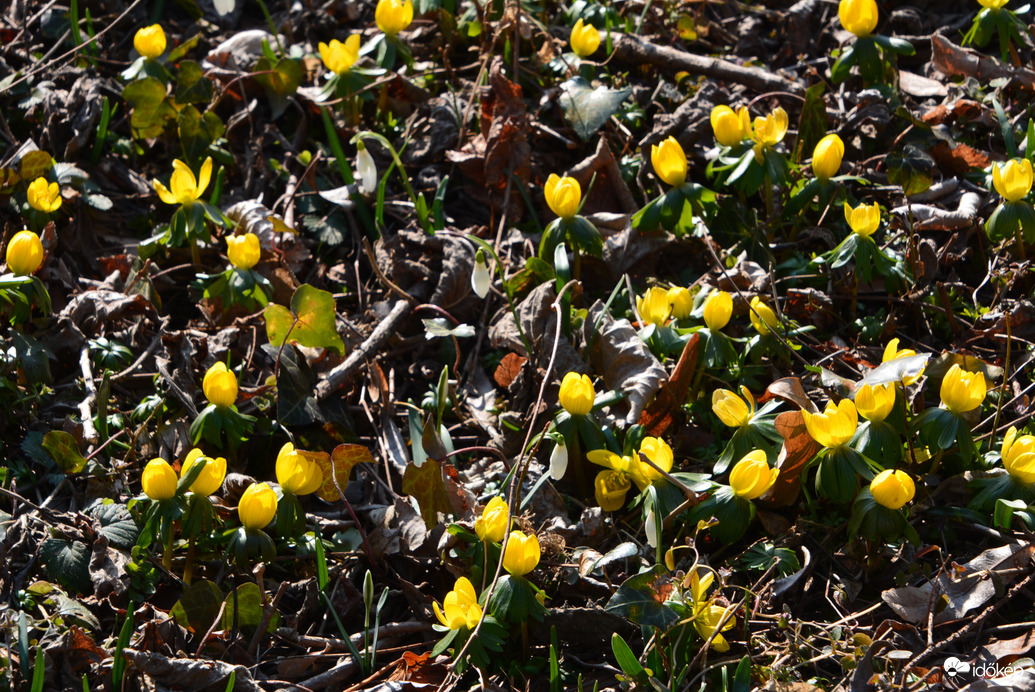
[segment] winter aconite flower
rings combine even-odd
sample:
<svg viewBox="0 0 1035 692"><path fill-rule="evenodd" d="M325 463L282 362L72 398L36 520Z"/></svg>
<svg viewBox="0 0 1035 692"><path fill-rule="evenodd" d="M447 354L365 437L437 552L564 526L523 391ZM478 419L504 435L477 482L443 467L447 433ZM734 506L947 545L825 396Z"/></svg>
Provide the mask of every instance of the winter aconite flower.
<svg viewBox="0 0 1035 692"><path fill-rule="evenodd" d="M767 116L754 118L752 138L757 142L754 148L756 161L761 162L764 150L773 148L777 144L782 141L787 132L789 124L788 115L782 107L778 107Z"/></svg>
<svg viewBox="0 0 1035 692"><path fill-rule="evenodd" d="M993 164L993 183L996 190L1007 202L1017 202L1026 196L1031 190L1033 183L1033 169L1031 161L1027 159L1011 159L1003 165Z"/></svg>
<svg viewBox="0 0 1035 692"><path fill-rule="evenodd" d="M746 500L753 500L760 496L770 489L775 482L778 475L778 470L769 468L765 452L760 450L754 450L742 458L734 467L730 474L729 483L734 494Z"/></svg>
<svg viewBox="0 0 1035 692"><path fill-rule="evenodd" d="M898 349L898 345L900 341L898 338L893 338L888 343L885 348L882 358L882 363L886 363L895 359L916 356L916 352L911 349ZM923 374L923 367L917 375L902 377L902 383L907 386L915 383Z"/></svg>
<svg viewBox="0 0 1035 692"><path fill-rule="evenodd" d="M713 290L705 300L703 311L704 320L709 330L714 331L719 331L728 324L732 314L733 304L732 297L729 293L719 290Z"/></svg>
<svg viewBox="0 0 1035 692"><path fill-rule="evenodd" d="M731 390L723 389L718 389L713 392L712 399L712 410L721 421L728 427L741 427L749 425L755 411L755 400L748 387L742 386L740 391L745 395L743 399Z"/></svg>
<svg viewBox="0 0 1035 692"><path fill-rule="evenodd" d="M816 178L822 181L828 180L836 174L841 165L845 150L844 141L836 134L828 134L821 139L814 148L812 164L813 172Z"/></svg>
<svg viewBox="0 0 1035 692"><path fill-rule="evenodd" d="M839 4L838 16L844 29L860 37L869 36L876 27L878 20L878 9L875 0L841 0Z"/></svg>
<svg viewBox="0 0 1035 692"><path fill-rule="evenodd" d="M485 507L481 515L475 522L475 531L481 541L486 542L500 542L506 534L509 527L508 515L509 511L506 501L501 496L494 496Z"/></svg>
<svg viewBox="0 0 1035 692"><path fill-rule="evenodd" d="M206 457L200 449L194 448L187 455L181 467L180 474L181 478L187 475L191 468L201 460L205 460L205 466L190 487L191 491L198 495L205 496L211 495L220 489L226 474L227 462L225 458L221 457L216 458Z"/></svg>
<svg viewBox="0 0 1035 692"><path fill-rule="evenodd" d="M664 477L662 472L667 473L671 471L674 460L673 450L663 439L654 437L645 437L642 441L638 451L641 456L638 467L639 473L633 474L632 479L642 491L649 485L661 481ZM646 457L657 469L642 461L642 457Z"/></svg>
<svg viewBox="0 0 1035 692"><path fill-rule="evenodd" d="M275 493L267 483L259 483L250 485L243 493L238 504L238 513L240 522L245 529L254 530L264 529L271 522L277 511L277 498Z"/></svg>
<svg viewBox="0 0 1035 692"><path fill-rule="evenodd" d="M531 571L538 565L541 555L540 545L536 534L527 535L521 531L512 531L509 536L503 558L503 567L511 576L520 577Z"/></svg>
<svg viewBox="0 0 1035 692"><path fill-rule="evenodd" d="M148 463L142 473L141 482L144 493L152 500L167 500L175 497L177 485L177 477L175 472L168 462L160 458L155 458Z"/></svg>
<svg viewBox="0 0 1035 692"><path fill-rule="evenodd" d="M233 372L228 369L224 362L216 362L206 373L203 379L202 387L206 398L209 402L217 406L224 407L232 406L236 401L238 390L237 378Z"/></svg>
<svg viewBox="0 0 1035 692"><path fill-rule="evenodd" d="M668 297L670 304L672 317L679 319L684 319L690 316L693 309L693 297L687 288L681 287L673 287L668 290Z"/></svg>
<svg viewBox="0 0 1035 692"><path fill-rule="evenodd" d="M168 204L177 204L189 206L198 200L210 182L213 164L211 157L207 157L201 167L200 176L196 178L193 172L186 163L178 159L174 160L173 165L174 171L171 177L169 188L156 179L152 183L162 201Z"/></svg>
<svg viewBox="0 0 1035 692"><path fill-rule="evenodd" d="M710 121L716 141L723 146L731 147L737 145L752 133L751 121L746 107L741 107L737 112L725 105L718 105L713 108L710 115Z"/></svg>
<svg viewBox="0 0 1035 692"><path fill-rule="evenodd" d="M1007 3L1008 5L1009 0L978 0L978 2L982 7L987 8L993 10L998 10L1003 8Z"/></svg>
<svg viewBox="0 0 1035 692"><path fill-rule="evenodd" d="M599 472L594 481L594 493L598 506L604 511L610 512L619 510L624 504L626 496L631 487L631 480L628 474L619 471L606 469Z"/></svg>
<svg viewBox="0 0 1035 692"><path fill-rule="evenodd" d="M35 232L28 230L22 230L15 234L8 243L6 254L6 262L10 271L17 276L29 276L39 269L43 261L43 248L40 238Z"/></svg>
<svg viewBox="0 0 1035 692"><path fill-rule="evenodd" d="M855 397L855 404L859 415L872 422L877 421L883 421L889 414L894 406L896 398L896 391L894 383L875 385L866 384L859 388Z"/></svg>
<svg viewBox="0 0 1035 692"><path fill-rule="evenodd" d="M247 270L255 266L260 258L261 250L259 238L253 233L247 233L242 235L226 237L228 258L231 264L238 269Z"/></svg>
<svg viewBox="0 0 1035 692"><path fill-rule="evenodd" d="M913 499L915 492L915 484L913 480L908 474L900 470L888 469L881 472L871 481L870 492L874 500L879 504L891 510L897 510Z"/></svg>
<svg viewBox="0 0 1035 692"><path fill-rule="evenodd" d="M433 602L433 608L436 616L442 625L452 630L463 628L474 629L482 616L482 610L477 601L477 595L471 582L465 577L461 577L456 580L454 589L445 595L441 609L437 602Z"/></svg>
<svg viewBox="0 0 1035 692"><path fill-rule="evenodd" d="M755 329L759 334L764 336L769 334L780 326L780 322L775 312L759 297L756 296L751 299L750 304L749 317L752 324Z"/></svg>
<svg viewBox="0 0 1035 692"><path fill-rule="evenodd" d="M581 201L581 187L576 179L569 177L561 177L551 173L544 187L545 198L550 209L559 217L563 219L572 219L578 211Z"/></svg>
<svg viewBox="0 0 1035 692"><path fill-rule="evenodd" d="M358 60L361 42L361 36L355 33L347 38L344 43L335 39L328 44L322 42L317 45L321 59L325 67L336 74L340 75L349 71Z"/></svg>
<svg viewBox="0 0 1035 692"><path fill-rule="evenodd" d="M987 392L986 381L982 372L971 373L963 370L958 364L954 364L945 375L942 381L940 391L941 400L945 408L954 413L959 414L968 412L979 406L983 401Z"/></svg>
<svg viewBox="0 0 1035 692"><path fill-rule="evenodd" d="M844 207L845 218L854 233L866 237L871 236L878 228L880 221L880 210L878 204L875 202L870 205L861 204L853 209L846 201Z"/></svg>
<svg viewBox="0 0 1035 692"><path fill-rule="evenodd" d="M150 59L156 58L163 54L166 48L167 43L165 34L163 28L158 24L154 24L137 31L134 37L133 44L137 52L144 57Z"/></svg>
<svg viewBox="0 0 1035 692"><path fill-rule="evenodd" d="M55 211L60 208L62 201L60 193L60 188L57 182L48 183L45 178L39 177L30 184L27 189L27 200L32 208L45 213L49 213Z"/></svg>
<svg viewBox="0 0 1035 692"><path fill-rule="evenodd" d="M637 311L644 323L654 324L659 327L664 325L668 320L671 313L672 305L669 299L668 291L659 287L652 287L645 295L637 299Z"/></svg>
<svg viewBox="0 0 1035 692"><path fill-rule="evenodd" d="M663 181L670 186L677 187L685 184L687 173L687 158L679 142L674 137L670 136L659 144L652 145L651 154L651 161L655 174Z"/></svg>
<svg viewBox="0 0 1035 692"><path fill-rule="evenodd" d="M1006 433L1001 448L1001 456L1004 467L1012 478L1023 485L1030 485L1035 483L1035 436L1029 435L1017 436L1017 429L1011 426Z"/></svg>
<svg viewBox="0 0 1035 692"><path fill-rule="evenodd" d="M565 375L562 381L559 393L559 400L562 407L571 415L586 415L591 411L595 400L595 393L592 381L587 375L570 372Z"/></svg>
<svg viewBox="0 0 1035 692"><path fill-rule="evenodd" d="M815 414L803 409L802 413L807 430L810 436L823 447L833 449L844 446L852 438L856 431L858 423L857 409L854 403L848 399L842 399L838 404L828 401L823 413Z"/></svg>
<svg viewBox="0 0 1035 692"><path fill-rule="evenodd" d="M581 58L586 58L592 55L598 49L601 42L600 34L596 27L590 24L584 24L583 20L580 18L573 27L571 32L569 41L573 52Z"/></svg>
<svg viewBox="0 0 1035 692"><path fill-rule="evenodd" d="M699 576L697 567L689 576L693 623L699 635L705 640L711 639L711 647L721 653L729 650L730 645L721 632L731 629L735 624L735 619L731 616L727 617L725 608L715 603L712 598L707 597L707 592L714 580L715 574L709 570L703 577ZM725 617L725 622L719 627Z"/></svg>
<svg viewBox="0 0 1035 692"><path fill-rule="evenodd" d="M393 37L401 31L407 28L413 20L413 6L411 0L379 0L375 12L375 18L378 28L389 37Z"/></svg>
<svg viewBox="0 0 1035 692"><path fill-rule="evenodd" d="M309 459L303 454L295 449L292 443L288 442L283 445L278 454L275 468L277 480L284 492L298 496L311 494L320 487L323 481L323 473L318 463Z"/></svg>

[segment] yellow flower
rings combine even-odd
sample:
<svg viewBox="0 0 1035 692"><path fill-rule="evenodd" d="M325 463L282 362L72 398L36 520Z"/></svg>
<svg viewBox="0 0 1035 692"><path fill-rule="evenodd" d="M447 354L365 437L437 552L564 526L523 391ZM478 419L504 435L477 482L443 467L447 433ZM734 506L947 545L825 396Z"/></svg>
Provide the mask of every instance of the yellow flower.
<svg viewBox="0 0 1035 692"><path fill-rule="evenodd" d="M713 108L710 115L710 121L716 141L723 146L734 146L751 134L751 121L746 107L742 107L736 112L727 105L718 105Z"/></svg>
<svg viewBox="0 0 1035 692"><path fill-rule="evenodd" d="M647 457L653 464L666 473L671 471L674 460L673 450L662 438L645 437L640 444L639 453ZM632 475L632 480L636 482L641 491L651 484L664 479L663 474L640 459L638 463L640 473Z"/></svg>
<svg viewBox="0 0 1035 692"><path fill-rule="evenodd" d="M306 495L315 492L321 485L323 481L323 473L318 463L310 460L300 451L295 449L292 443L288 442L283 445L278 454L275 468L277 480L284 492L296 495Z"/></svg>
<svg viewBox="0 0 1035 692"><path fill-rule="evenodd" d="M1031 161L1027 159L1011 159L1003 165L993 164L993 183L996 190L1007 202L1017 202L1030 192L1033 182L1033 169Z"/></svg>
<svg viewBox="0 0 1035 692"><path fill-rule="evenodd" d="M194 174L186 163L178 159L173 162L174 171L170 180L171 191L157 179L153 181L153 185L162 201L168 204L180 204L188 207L198 200L210 182L212 167L212 160L209 156L202 165L199 178L195 178Z"/></svg>
<svg viewBox="0 0 1035 692"><path fill-rule="evenodd" d="M671 309L672 316L677 319L684 319L690 316L693 308L693 298L688 289L681 287L671 287L667 293Z"/></svg>
<svg viewBox="0 0 1035 692"><path fill-rule="evenodd" d="M1035 483L1035 436L1029 435L1017 436L1017 429L1011 425L1006 434L1001 449L1001 455L1004 466L1012 478L1021 483L1027 485Z"/></svg>
<svg viewBox="0 0 1035 692"><path fill-rule="evenodd" d="M857 392L855 398L855 404L859 415L870 421L883 421L890 413L895 403L896 395L896 389L893 383L873 386L868 384L863 385Z"/></svg>
<svg viewBox="0 0 1035 692"><path fill-rule="evenodd" d="M643 321L661 327L668 321L671 311L672 305L669 299L668 291L659 287L653 287L642 297L637 299L637 311Z"/></svg>
<svg viewBox="0 0 1035 692"><path fill-rule="evenodd" d="M676 187L684 185L687 174L687 161L685 153L677 140L670 136L659 144L652 145L651 154L651 161L655 174L668 185Z"/></svg>
<svg viewBox="0 0 1035 692"><path fill-rule="evenodd" d="M361 42L361 35L353 34L343 43L334 38L329 44L321 42L317 46L324 66L330 71L340 75L348 72L358 60Z"/></svg>
<svg viewBox="0 0 1035 692"><path fill-rule="evenodd" d="M591 411L595 400L595 392L592 381L589 376L569 371L562 380L559 395L559 400L562 407L571 415L586 415Z"/></svg>
<svg viewBox="0 0 1035 692"><path fill-rule="evenodd" d="M888 469L881 472L871 481L870 490L874 500L879 504L891 510L897 510L914 498L915 492L915 482L906 472L899 470Z"/></svg>
<svg viewBox="0 0 1035 692"><path fill-rule="evenodd" d="M746 386L741 386L741 392L745 395L743 399L731 390L723 389L718 389L713 392L712 399L712 410L727 427L742 427L748 425L755 412L755 401L753 396Z"/></svg>
<svg viewBox="0 0 1035 692"><path fill-rule="evenodd" d="M486 542L500 542L506 534L509 527L508 514L509 510L506 501L495 495L484 508L481 516L475 521L475 531L481 541Z"/></svg>
<svg viewBox="0 0 1035 692"><path fill-rule="evenodd" d="M164 31L158 23L138 30L135 34L133 44L138 53L148 59L153 59L159 57L165 51L167 42Z"/></svg>
<svg viewBox="0 0 1035 692"><path fill-rule="evenodd" d="M755 117L753 125L753 139L757 142L754 148L756 161L762 161L762 150L772 148L784 138L788 129L789 122L787 112L781 107L777 107L773 112L764 117Z"/></svg>
<svg viewBox="0 0 1035 692"><path fill-rule="evenodd" d="M830 448L837 448L846 444L854 435L858 424L857 411L855 404L850 399L843 399L836 405L831 401L827 402L824 412L819 414L815 414L803 409L802 413L808 434L823 447Z"/></svg>
<svg viewBox="0 0 1035 692"><path fill-rule="evenodd" d="M749 318L753 326L759 334L764 336L770 334L772 330L778 329L780 325L779 319L774 311L759 297L756 296L751 299L750 304Z"/></svg>
<svg viewBox="0 0 1035 692"><path fill-rule="evenodd" d="M148 463L142 473L141 482L144 493L153 500L168 500L175 496L177 483L176 473L168 462L160 458L155 458Z"/></svg>
<svg viewBox="0 0 1035 692"><path fill-rule="evenodd" d="M978 3L983 7L993 10L998 10L1008 4L1009 0L978 0Z"/></svg>
<svg viewBox="0 0 1035 692"><path fill-rule="evenodd" d="M581 58L586 58L593 54L599 47L601 40L600 34L596 27L590 24L584 24L583 20L580 18L574 26L571 32L569 41L573 52Z"/></svg>
<svg viewBox="0 0 1035 692"><path fill-rule="evenodd" d="M205 466L190 487L191 491L198 495L207 496L211 495L221 488L226 473L227 463L226 458L220 457L216 458L206 457L200 449L194 448L187 455L181 467L180 474L181 478L187 475L190 469L201 460L206 460Z"/></svg>
<svg viewBox="0 0 1035 692"><path fill-rule="evenodd" d="M941 383L940 394L943 405L951 412L959 414L967 412L979 406L983 401L987 392L986 382L982 372L972 373L963 370L958 364L954 364L946 374Z"/></svg>
<svg viewBox="0 0 1035 692"><path fill-rule="evenodd" d="M10 271L14 274L20 276L29 276L39 269L43 261L43 248L39 237L34 231L22 230L15 234L8 243L6 254L6 262Z"/></svg>
<svg viewBox="0 0 1035 692"><path fill-rule="evenodd" d="M433 608L437 618L442 624L450 629L459 629L463 627L473 629L481 618L482 610L477 601L477 596L471 582L465 577L459 577L455 583L454 590L449 592L443 600L442 608L440 609L437 602L433 602Z"/></svg>
<svg viewBox="0 0 1035 692"><path fill-rule="evenodd" d="M910 349L898 350L898 344L900 340L896 337L889 341L884 351L882 359L882 364L898 358L909 357L917 355L916 352ZM902 379L903 384L908 386L914 384L923 374L925 368L924 366L917 375L904 377Z"/></svg>
<svg viewBox="0 0 1035 692"><path fill-rule="evenodd" d="M520 577L533 570L539 562L541 555L540 545L536 534L527 535L521 531L512 531L506 544L505 553L503 557L503 568L513 576Z"/></svg>
<svg viewBox="0 0 1035 692"><path fill-rule="evenodd" d="M814 148L812 166L815 177L822 181L828 180L837 173L841 165L845 150L844 141L836 134L828 134L821 139Z"/></svg>
<svg viewBox="0 0 1035 692"><path fill-rule="evenodd" d="M778 475L778 469L768 467L765 451L754 450L743 457L734 467L729 476L730 486L735 495L746 500L752 500L760 496L772 487Z"/></svg>
<svg viewBox="0 0 1035 692"><path fill-rule="evenodd" d="M840 0L838 13L840 21L844 29L860 37L864 37L870 35L876 27L878 20L878 9L875 0Z"/></svg>
<svg viewBox="0 0 1035 692"><path fill-rule="evenodd" d="M245 270L251 269L260 259L261 250L259 238L253 233L247 233L243 235L227 236L226 240L228 248L227 253L230 263L235 267Z"/></svg>
<svg viewBox="0 0 1035 692"><path fill-rule="evenodd" d="M874 233L878 227L880 222L880 210L878 205L875 201L872 205L861 204L853 209L846 201L844 207L845 218L854 232L864 237L868 237Z"/></svg>
<svg viewBox="0 0 1035 692"><path fill-rule="evenodd" d="M383 33L391 38L409 26L413 18L413 6L411 0L379 0L375 12L376 23Z"/></svg>
<svg viewBox="0 0 1035 692"><path fill-rule="evenodd" d="M599 472L596 477L594 483L595 499L602 510L609 512L619 510L624 504L626 496L631 486L631 480L628 475L619 471L606 469Z"/></svg>
<svg viewBox="0 0 1035 692"><path fill-rule="evenodd" d="M277 511L277 501L276 494L267 483L254 483L244 491L239 501L238 508L239 521L248 530L262 529L271 522Z"/></svg>
<svg viewBox="0 0 1035 692"><path fill-rule="evenodd" d="M690 588L692 600L692 616L695 628L701 637L706 640L714 635L712 639L711 647L720 653L728 651L730 647L728 642L719 631L719 623L725 613L725 608L714 603L711 599L706 597L706 592L714 580L714 573L709 572L702 578L698 575L696 567L690 576ZM735 617L729 616L720 631L727 631L735 625Z"/></svg>
<svg viewBox="0 0 1035 692"><path fill-rule="evenodd" d="M60 188L57 182L49 183L45 178L39 177L28 186L27 191L27 199L31 207L39 211L47 213L53 212L60 208L62 201L60 193Z"/></svg>
<svg viewBox="0 0 1035 692"><path fill-rule="evenodd" d="M545 198L550 209L559 217L563 219L569 219L574 217L578 211L581 200L581 187L576 179L569 177L561 177L551 173L544 187Z"/></svg>
<svg viewBox="0 0 1035 692"><path fill-rule="evenodd" d="M733 303L732 297L729 293L719 290L713 290L705 300L703 311L704 320L709 330L714 331L718 331L727 325L732 315Z"/></svg>
<svg viewBox="0 0 1035 692"><path fill-rule="evenodd" d="M203 391L207 400L217 406L232 406L236 401L238 390L237 379L233 372L228 369L225 363L219 362L208 369L203 379Z"/></svg>

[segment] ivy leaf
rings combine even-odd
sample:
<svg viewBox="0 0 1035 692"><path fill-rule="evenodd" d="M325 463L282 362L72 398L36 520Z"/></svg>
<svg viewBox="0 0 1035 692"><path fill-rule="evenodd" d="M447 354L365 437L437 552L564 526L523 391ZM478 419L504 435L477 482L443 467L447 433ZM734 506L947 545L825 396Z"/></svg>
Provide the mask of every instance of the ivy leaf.
<svg viewBox="0 0 1035 692"><path fill-rule="evenodd" d="M223 593L215 583L204 579L194 583L185 590L170 612L175 621L180 625L195 633L203 633L209 630L217 617L224 598Z"/></svg>
<svg viewBox="0 0 1035 692"><path fill-rule="evenodd" d="M180 105L193 104L206 104L211 101L214 89L211 80L204 76L201 66L195 61L191 60L180 61L175 97L176 103Z"/></svg>
<svg viewBox="0 0 1035 692"><path fill-rule="evenodd" d="M671 582L671 578L664 566L655 565L653 569L630 578L623 583L605 607L605 611L625 617L637 624L657 627L665 631L680 618L675 611L664 603L671 591L675 588Z"/></svg>
<svg viewBox="0 0 1035 692"><path fill-rule="evenodd" d="M166 98L166 86L153 76L128 84L123 91L123 96L133 109L130 120L134 136L141 139L150 139L162 134L168 122L177 118L176 111Z"/></svg>
<svg viewBox="0 0 1035 692"><path fill-rule="evenodd" d="M225 608L221 624L221 628L228 631L236 624L240 628L247 628L253 632L263 621L263 595L257 584L250 582L237 586L236 601L233 593L228 594L225 599ZM278 613L274 611L265 631L272 632L279 626L280 618Z"/></svg>
<svg viewBox="0 0 1035 692"><path fill-rule="evenodd" d="M434 528L438 523L438 512L447 514L452 511L440 463L437 459L428 457L420 467L411 464L405 469L402 485L402 492L415 498L420 508L421 515L429 529Z"/></svg>
<svg viewBox="0 0 1035 692"><path fill-rule="evenodd" d="M69 475L77 473L85 468L87 461L80 453L75 438L69 433L59 430L54 430L47 433L44 437L42 446L50 455L64 472Z"/></svg>
<svg viewBox="0 0 1035 692"><path fill-rule="evenodd" d="M259 59L254 70L255 78L264 89L269 100L273 119L279 118L285 111L290 103L289 98L295 93L302 82L304 75L303 69L297 60L289 58L281 58L273 67L269 59L264 57Z"/></svg>
<svg viewBox="0 0 1035 692"><path fill-rule="evenodd" d="M332 294L304 283L295 292L291 300L290 310L282 306L274 304L268 305L264 314L269 342L278 347L287 341L312 348L326 348L340 355L344 355L345 349L344 344L336 330L335 321L335 304Z"/></svg>
<svg viewBox="0 0 1035 692"><path fill-rule="evenodd" d="M195 106L186 106L180 112L178 120L178 132L181 144L187 163L194 169L199 168L202 161L209 148L225 132L225 127L217 115L211 112L200 113Z"/></svg>
<svg viewBox="0 0 1035 692"><path fill-rule="evenodd" d="M323 472L323 483L316 493L320 498L328 502L338 501L341 497L335 484L335 475L337 479L337 485L344 489L349 479L353 467L359 463L374 463L374 459L369 449L363 445L351 444L340 444L332 452L330 456L322 455L316 460Z"/></svg>

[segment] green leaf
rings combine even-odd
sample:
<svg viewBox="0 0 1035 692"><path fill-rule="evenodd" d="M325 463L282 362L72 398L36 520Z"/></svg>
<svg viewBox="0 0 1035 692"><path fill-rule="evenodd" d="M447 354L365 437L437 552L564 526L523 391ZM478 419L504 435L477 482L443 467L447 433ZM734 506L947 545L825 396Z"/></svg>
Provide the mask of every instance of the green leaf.
<svg viewBox="0 0 1035 692"><path fill-rule="evenodd" d="M663 565L655 565L650 571L644 572L625 581L606 605L605 611L625 617L637 624L651 626L666 630L679 619L677 613L664 603L673 588L670 575Z"/></svg>
<svg viewBox="0 0 1035 692"><path fill-rule="evenodd" d="M176 63L200 42L202 34L203 33L199 32L174 48L170 51L167 58L170 63Z"/></svg>
<svg viewBox="0 0 1035 692"><path fill-rule="evenodd" d="M318 422L324 422L325 418L315 396L316 379L307 363L299 357L294 348L286 346L282 349L271 344L266 344L262 347L271 358L280 357L280 367L277 379L277 420L284 425L306 425Z"/></svg>
<svg viewBox="0 0 1035 692"><path fill-rule="evenodd" d="M132 108L130 123L134 136L143 139L148 139L160 136L169 122L176 119L177 115L176 111L166 98L166 85L151 76L127 85L123 91L123 96Z"/></svg>
<svg viewBox="0 0 1035 692"><path fill-rule="evenodd" d="M615 90L602 87L592 88L582 77L576 77L561 84L562 93L559 102L568 121L582 140L587 141L599 130L633 92L631 88Z"/></svg>
<svg viewBox="0 0 1035 692"><path fill-rule="evenodd" d="M612 636L611 640L612 650L615 656L616 661L624 673L629 676L635 678L639 678L645 674L645 670L639 662L637 658L623 638L616 631Z"/></svg>
<svg viewBox="0 0 1035 692"><path fill-rule="evenodd" d="M54 430L45 434L42 446L51 456L62 470L69 475L77 473L85 468L87 461L80 453L75 438L69 433L59 430Z"/></svg>
<svg viewBox="0 0 1035 692"><path fill-rule="evenodd" d="M170 612L175 621L183 627L194 633L205 633L210 629L217 617L224 598L223 593L215 583L204 579L194 583L185 590Z"/></svg>
<svg viewBox="0 0 1035 692"><path fill-rule="evenodd" d="M936 168L935 162L924 150L913 144L907 144L901 152L897 151L888 154L885 160L888 172L888 178L891 183L902 187L906 196L916 195L927 190L931 186L933 173Z"/></svg>
<svg viewBox="0 0 1035 692"><path fill-rule="evenodd" d="M228 594L225 599L226 606L221 623L222 630L230 630L236 621L237 628L248 628L254 631L263 621L263 595L257 584L251 582L247 582L238 586L236 590L236 600L234 593ZM279 614L274 611L265 632L273 632L279 624Z"/></svg>
<svg viewBox="0 0 1035 692"><path fill-rule="evenodd" d="M40 557L48 576L58 581L63 585L81 593L88 593L92 591L92 587L89 572L89 551L83 543L61 538L49 538L40 546Z"/></svg>
<svg viewBox="0 0 1035 692"><path fill-rule="evenodd" d="M201 113L193 106L186 106L180 112L178 120L178 131L181 145L187 162L195 171L199 168L210 147L225 131L224 125L217 115L211 112Z"/></svg>
<svg viewBox="0 0 1035 692"><path fill-rule="evenodd" d="M180 62L176 89L174 97L177 104L181 105L192 104L206 104L211 101L214 89L211 80L204 76L201 66L194 60L185 60Z"/></svg>
<svg viewBox="0 0 1035 692"><path fill-rule="evenodd" d="M256 63L254 72L256 79L264 89L269 100L273 119L279 118L286 110L290 102L289 98L295 94L304 77L304 71L299 61L291 58L284 58L279 60L274 67L270 60L264 57Z"/></svg>
<svg viewBox="0 0 1035 692"><path fill-rule="evenodd" d="M136 543L139 535L139 530L126 506L112 502L108 502L95 505L89 512L100 525L100 531L108 540L110 544L116 547L128 549L133 547Z"/></svg>
<svg viewBox="0 0 1035 692"><path fill-rule="evenodd" d="M344 356L345 349L344 344L336 330L335 319L335 302L332 294L303 283L292 296L290 310L275 304L268 305L264 313L268 338L270 343L279 346L287 341L312 348L325 348Z"/></svg>

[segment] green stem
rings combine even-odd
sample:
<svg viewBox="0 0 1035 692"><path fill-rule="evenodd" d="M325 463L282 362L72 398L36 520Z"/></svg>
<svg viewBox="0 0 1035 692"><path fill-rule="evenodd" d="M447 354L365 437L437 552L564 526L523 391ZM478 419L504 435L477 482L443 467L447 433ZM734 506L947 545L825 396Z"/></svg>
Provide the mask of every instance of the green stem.
<svg viewBox="0 0 1035 692"><path fill-rule="evenodd" d="M387 149L391 155L395 166L399 169L401 181L408 195L415 206L418 204L418 199L414 190L411 185L402 162L396 150L386 137L371 131L363 131L353 136L349 143L354 144L360 140L365 139L373 139L377 141ZM427 219L423 225L428 226ZM428 232L429 228L426 227L423 229Z"/></svg>
<svg viewBox="0 0 1035 692"><path fill-rule="evenodd" d="M190 586L192 581L195 551L195 537L191 536L189 539L185 566L183 576L184 583L188 586Z"/></svg>
<svg viewBox="0 0 1035 692"><path fill-rule="evenodd" d="M171 571L173 546L173 531L170 529L164 541L163 554L163 567L167 570Z"/></svg>

